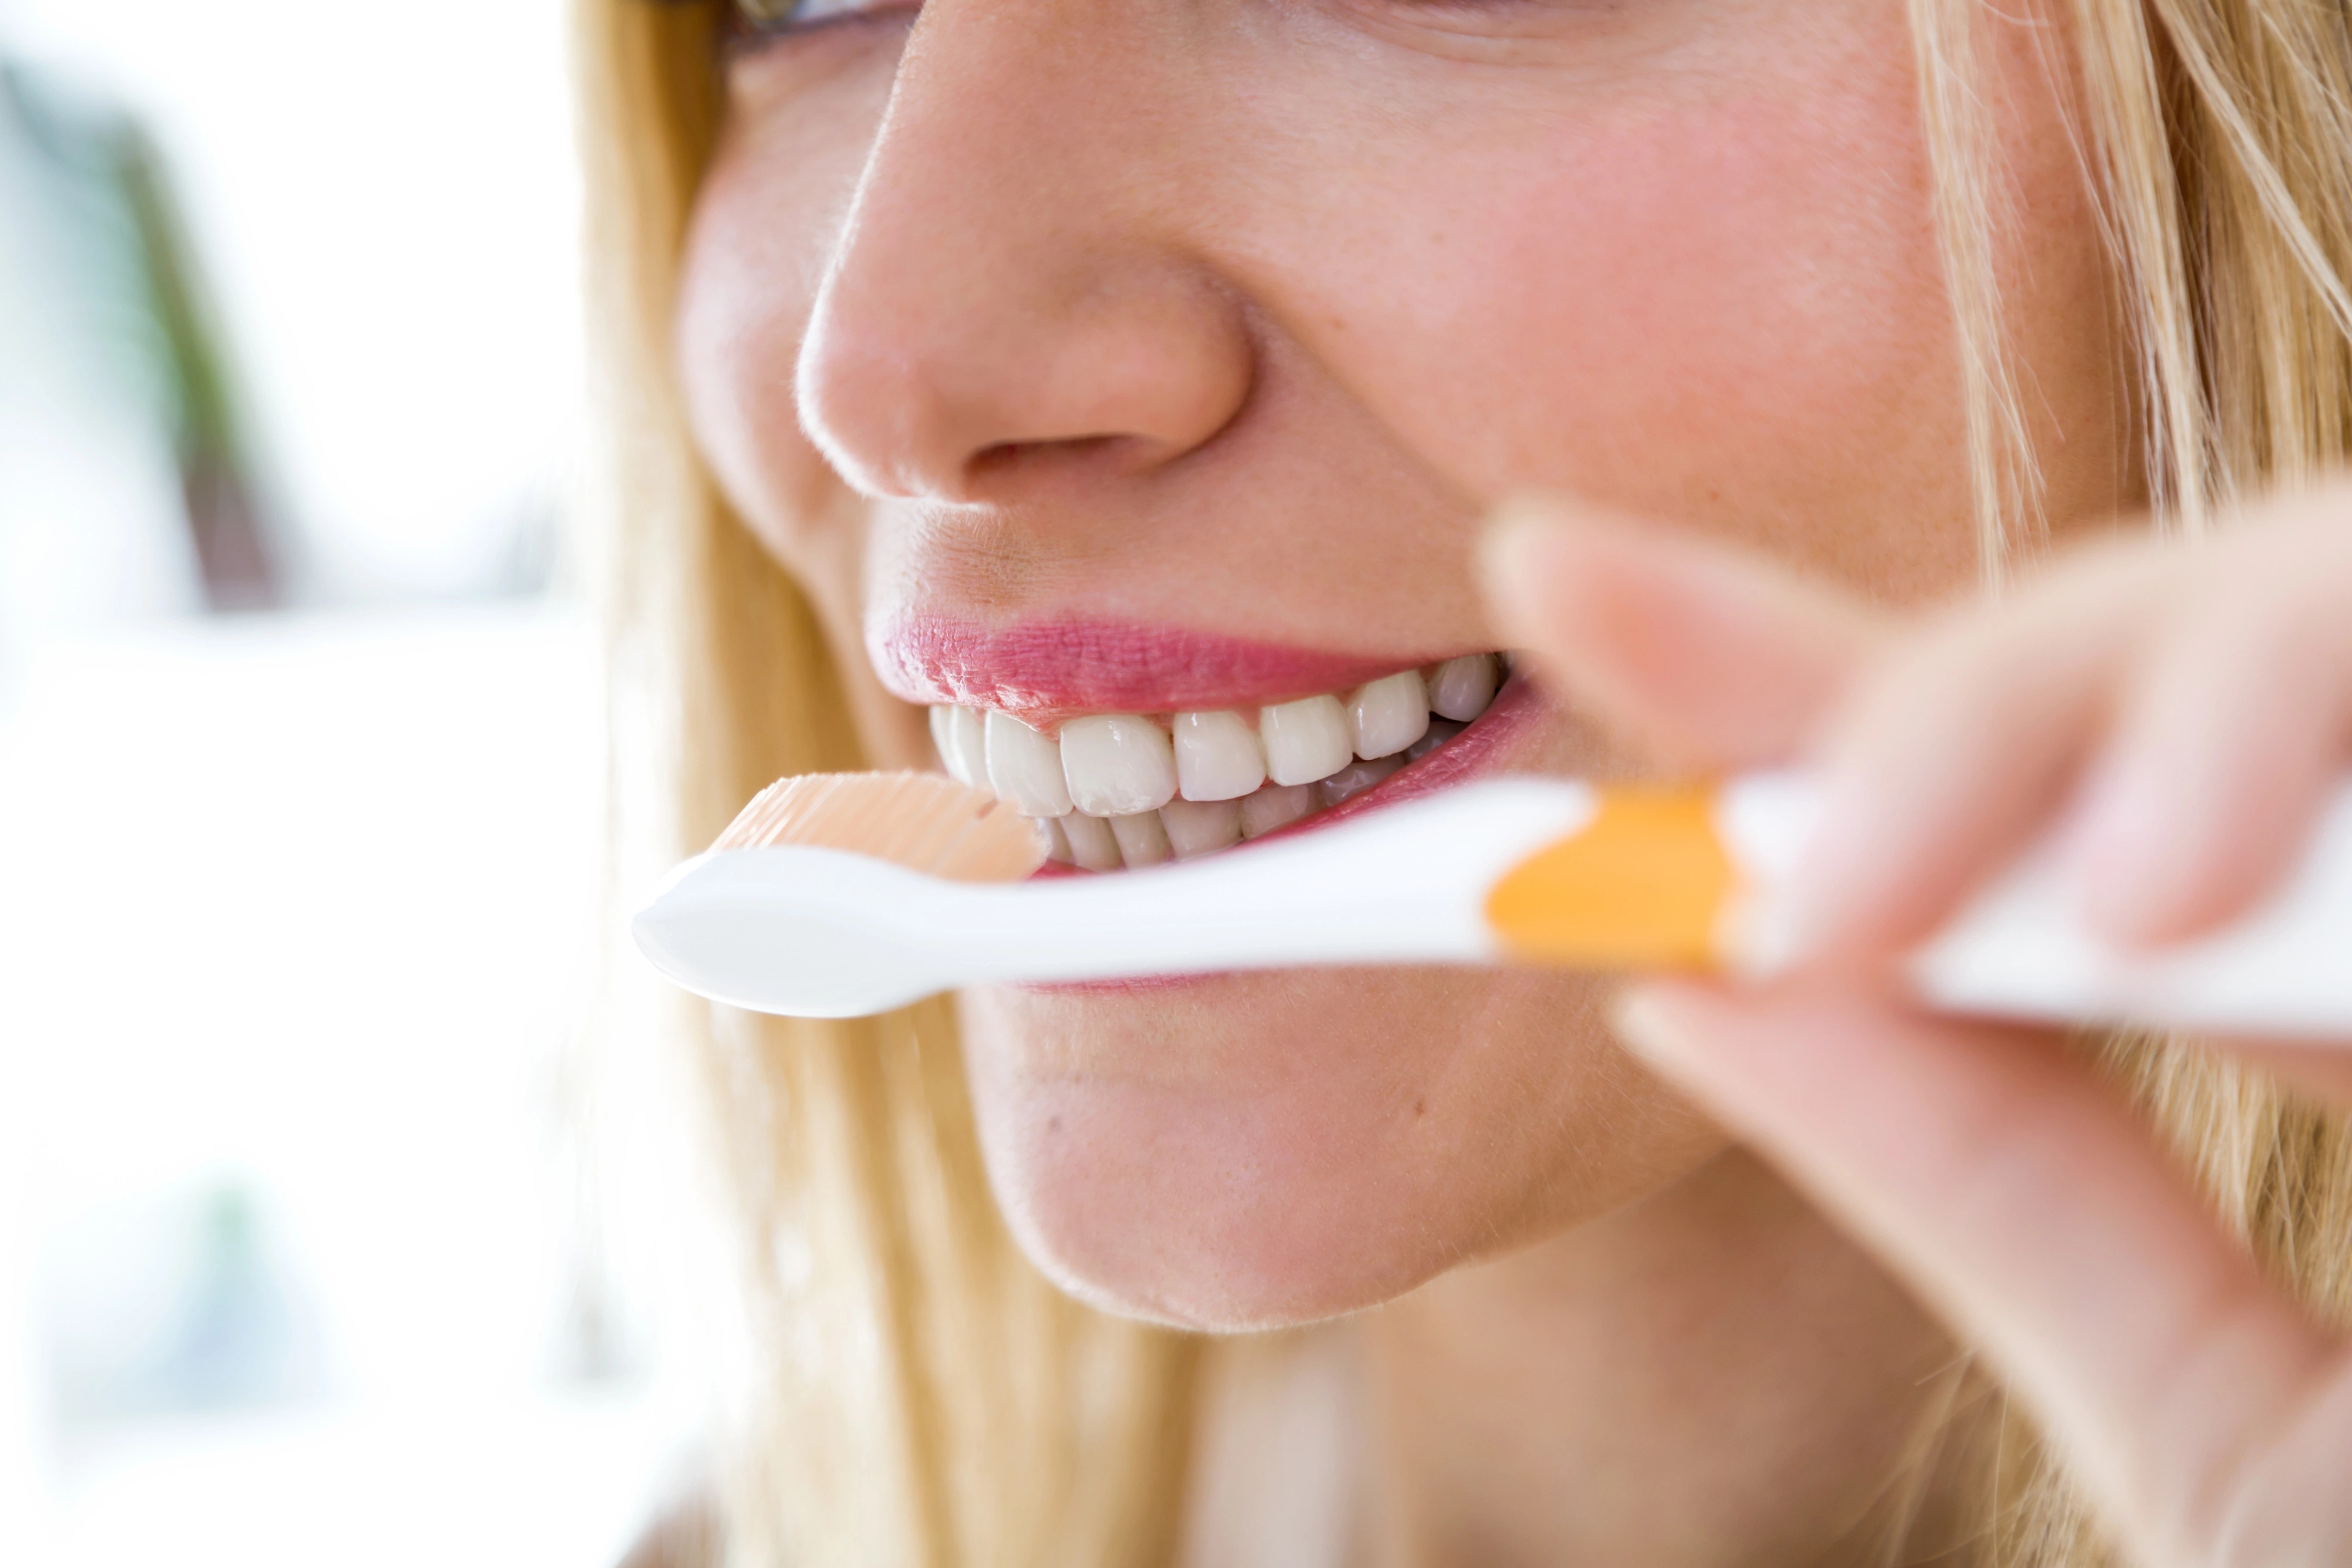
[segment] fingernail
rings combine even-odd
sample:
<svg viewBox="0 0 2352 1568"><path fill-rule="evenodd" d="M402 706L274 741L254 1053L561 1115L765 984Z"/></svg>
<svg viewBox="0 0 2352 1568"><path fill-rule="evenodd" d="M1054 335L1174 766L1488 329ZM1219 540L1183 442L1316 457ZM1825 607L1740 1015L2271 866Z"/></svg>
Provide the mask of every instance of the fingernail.
<svg viewBox="0 0 2352 1568"><path fill-rule="evenodd" d="M1477 549L1488 584L1500 591L1513 590L1531 575L1539 575L1547 544L1559 529L1560 517L1558 507L1539 497L1523 494L1507 497L1491 515Z"/></svg>
<svg viewBox="0 0 2352 1568"><path fill-rule="evenodd" d="M1785 891L1756 889L1745 895L1726 918L1723 948L1730 972L1739 979L1755 984L1776 977L1794 967L1806 955L1805 934L1799 922L1804 918L1802 908L1793 907Z"/></svg>
<svg viewBox="0 0 2352 1568"><path fill-rule="evenodd" d="M1683 1030L1674 1025L1667 1010L1649 989L1641 986L1628 986L1620 991L1611 1004L1610 1014L1613 1033L1633 1053L1646 1060L1673 1061L1687 1053L1687 1041Z"/></svg>
<svg viewBox="0 0 2352 1568"><path fill-rule="evenodd" d="M2145 767L2110 756L2095 768L2062 831L2062 860L2079 915L2093 930L2127 942L2151 927L2157 881L2174 837L2168 822L2169 796L2163 780Z"/></svg>
<svg viewBox="0 0 2352 1568"><path fill-rule="evenodd" d="M1822 779L1811 818L1797 836L1794 849L1777 868L1765 868L1768 877L1737 914L1731 930L1730 950L1735 971L1750 982L1774 978L1801 966L1821 952L1849 881L1848 865L1858 854L1852 841L1860 808L1844 804L1842 798L1851 794L1833 776Z"/></svg>

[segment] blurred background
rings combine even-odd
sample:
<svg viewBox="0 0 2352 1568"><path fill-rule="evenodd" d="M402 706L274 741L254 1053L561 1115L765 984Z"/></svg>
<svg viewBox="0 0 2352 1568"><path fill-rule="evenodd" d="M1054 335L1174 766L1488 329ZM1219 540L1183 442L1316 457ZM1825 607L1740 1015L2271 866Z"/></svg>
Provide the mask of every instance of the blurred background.
<svg viewBox="0 0 2352 1568"><path fill-rule="evenodd" d="M275 0L0 0L0 1563L606 1564L691 1467L708 1368L678 1162L663 1153L663 1070L598 1023L603 782L598 649L564 542L582 433L573 164L561 0L416 0L393 10Z"/></svg>

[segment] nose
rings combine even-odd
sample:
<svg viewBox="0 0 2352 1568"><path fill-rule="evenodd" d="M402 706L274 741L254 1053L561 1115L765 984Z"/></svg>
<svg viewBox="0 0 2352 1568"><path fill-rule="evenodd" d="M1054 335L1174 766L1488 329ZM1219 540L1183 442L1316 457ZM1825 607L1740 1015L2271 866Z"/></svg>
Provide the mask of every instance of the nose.
<svg viewBox="0 0 2352 1568"><path fill-rule="evenodd" d="M1148 9L1063 0L930 0L906 50L888 109L819 294L797 364L796 398L803 425L847 481L870 495L968 502L998 499L1046 474L1132 475L1162 466L1202 446L1233 420L1250 392L1254 352L1246 319L1234 293L1204 261L1193 233L1202 171L1171 120L1176 92L1143 40L1117 37L1118 14Z"/></svg>

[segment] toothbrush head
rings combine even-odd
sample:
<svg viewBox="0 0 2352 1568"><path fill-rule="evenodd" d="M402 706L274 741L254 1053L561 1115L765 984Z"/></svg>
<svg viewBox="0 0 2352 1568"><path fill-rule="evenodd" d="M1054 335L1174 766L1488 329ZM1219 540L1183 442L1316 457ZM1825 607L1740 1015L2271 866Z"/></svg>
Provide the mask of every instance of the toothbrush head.
<svg viewBox="0 0 2352 1568"><path fill-rule="evenodd" d="M630 923L636 946L665 975L702 997L753 1010L805 1017L853 1017L882 1012L948 987L956 977L905 926L909 905L954 883L1016 883L1036 870L1045 855L1034 826L992 798L937 775L902 772L796 776L779 780L754 799L707 852L678 867L640 906Z"/></svg>

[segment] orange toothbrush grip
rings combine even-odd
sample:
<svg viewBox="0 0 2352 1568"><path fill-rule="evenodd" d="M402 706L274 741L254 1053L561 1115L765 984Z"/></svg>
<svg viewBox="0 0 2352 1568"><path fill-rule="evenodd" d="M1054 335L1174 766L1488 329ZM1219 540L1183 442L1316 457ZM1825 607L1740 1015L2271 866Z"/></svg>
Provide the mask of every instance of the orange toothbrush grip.
<svg viewBox="0 0 2352 1568"><path fill-rule="evenodd" d="M1710 792L1702 789L1651 789L1622 787L1605 791L1597 815L1584 829L1521 862L1490 890L1486 916L1512 956L1528 961L1603 968L1706 968L1717 966L1725 912L1738 888L1738 873L1717 836Z"/></svg>

